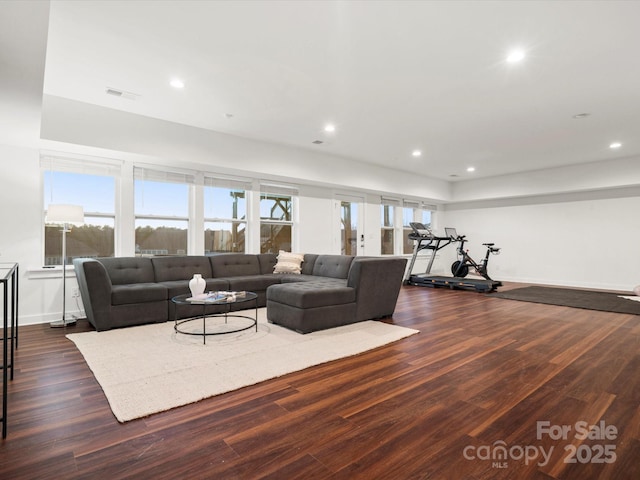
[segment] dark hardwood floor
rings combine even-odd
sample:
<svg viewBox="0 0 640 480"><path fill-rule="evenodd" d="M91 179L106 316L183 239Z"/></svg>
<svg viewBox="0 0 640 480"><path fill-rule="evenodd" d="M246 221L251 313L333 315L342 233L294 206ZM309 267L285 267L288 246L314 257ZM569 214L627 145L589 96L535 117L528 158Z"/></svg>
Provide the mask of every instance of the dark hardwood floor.
<svg viewBox="0 0 640 480"><path fill-rule="evenodd" d="M66 331L43 325L21 327L14 380L9 385L8 437L0 445L0 479L257 479L640 479L640 316L617 314L505 300L473 292L403 286L393 323L421 330L419 334L378 349L125 424L117 423L101 390L74 344L64 337ZM581 439L575 423L606 427L590 430L589 438ZM565 439L548 435L558 433L564 424L570 427ZM67 332L90 330L84 320ZM547 429L538 436L538 422L547 422Z"/></svg>

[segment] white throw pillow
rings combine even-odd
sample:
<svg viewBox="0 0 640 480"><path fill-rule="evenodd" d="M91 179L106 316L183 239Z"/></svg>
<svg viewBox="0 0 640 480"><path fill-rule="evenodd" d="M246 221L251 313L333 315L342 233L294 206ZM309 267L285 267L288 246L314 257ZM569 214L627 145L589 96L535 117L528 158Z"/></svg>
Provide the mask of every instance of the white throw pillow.
<svg viewBox="0 0 640 480"><path fill-rule="evenodd" d="M274 268L274 273L299 274L301 273L301 263L303 262L304 256L303 254L291 253L280 250L277 257L278 261Z"/></svg>

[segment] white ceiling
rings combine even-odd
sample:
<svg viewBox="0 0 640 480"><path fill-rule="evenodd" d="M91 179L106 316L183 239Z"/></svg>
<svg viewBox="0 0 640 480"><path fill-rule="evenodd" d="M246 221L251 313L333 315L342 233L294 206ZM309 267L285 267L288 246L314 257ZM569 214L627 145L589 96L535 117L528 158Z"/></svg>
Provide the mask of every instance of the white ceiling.
<svg viewBox="0 0 640 480"><path fill-rule="evenodd" d="M0 2L0 143L4 144L24 146L38 144L43 88L43 82L49 8L48 4L43 2Z"/></svg>
<svg viewBox="0 0 640 480"><path fill-rule="evenodd" d="M51 1L44 93L197 127L330 153L447 180L475 178L640 155L640 62L637 51L640 40L640 1L466 2L408 1L144 1ZM506 53L515 46L526 50L525 60L516 65L505 62ZM106 86L139 95L134 101L105 94ZM184 80L186 87L178 91L168 84L174 76ZM326 122L333 122L338 129L333 135L322 132ZM618 151L607 148L612 141L623 142ZM420 159L410 156L413 149L424 151ZM573 119L579 112L592 114L584 119Z"/></svg>

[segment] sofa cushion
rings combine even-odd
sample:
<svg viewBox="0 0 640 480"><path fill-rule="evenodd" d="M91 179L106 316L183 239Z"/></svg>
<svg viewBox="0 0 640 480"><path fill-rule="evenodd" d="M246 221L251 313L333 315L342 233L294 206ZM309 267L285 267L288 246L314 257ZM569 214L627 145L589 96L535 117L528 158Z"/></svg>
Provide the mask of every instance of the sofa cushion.
<svg viewBox="0 0 640 480"><path fill-rule="evenodd" d="M222 279L228 281L229 285L229 290L234 291L246 291L257 292L264 291L272 285L280 283L279 276L273 275L248 275L246 276L230 277Z"/></svg>
<svg viewBox="0 0 640 480"><path fill-rule="evenodd" d="M257 255L243 254L218 254L209 257L212 268L213 277L217 278L243 276L246 275L260 275L260 265Z"/></svg>
<svg viewBox="0 0 640 480"><path fill-rule="evenodd" d="M111 297L112 305L119 305L151 302L164 300L168 300L168 290L166 286L155 283L137 283L135 284L113 285L111 293Z"/></svg>
<svg viewBox="0 0 640 480"><path fill-rule="evenodd" d="M303 334L349 324L357 322L355 313L356 303L351 303L336 305L330 305L316 308L302 309L270 300L267 303L267 318L270 323L276 324Z"/></svg>
<svg viewBox="0 0 640 480"><path fill-rule="evenodd" d="M354 257L353 256L339 255L318 255L315 261L313 271L313 275L320 276L346 279L348 275L350 267Z"/></svg>
<svg viewBox="0 0 640 480"><path fill-rule="evenodd" d="M291 275L273 274L280 278L280 283L291 283L300 282L313 281L317 281L324 277L318 277L311 275L300 274L298 275Z"/></svg>
<svg viewBox="0 0 640 480"><path fill-rule="evenodd" d="M95 328L99 331L110 330L116 328L126 327L151 323L161 323L167 321L169 318L167 314L167 300L161 301L119 305L112 306L112 317L110 322L106 325L101 325Z"/></svg>
<svg viewBox="0 0 640 480"><path fill-rule="evenodd" d="M303 309L345 304L355 302L356 296L356 290L350 287L311 282L299 282L293 283L274 285L267 290L267 301L273 301Z"/></svg>
<svg viewBox="0 0 640 480"><path fill-rule="evenodd" d="M203 278L212 278L212 271L210 262L207 256L170 256L168 257L152 257L151 260L154 270L156 282L161 282L179 280L190 280L194 274L201 274Z"/></svg>
<svg viewBox="0 0 640 480"><path fill-rule="evenodd" d="M278 255L276 264L274 268L273 273L289 274L301 274L301 265L305 255L287 252L281 250Z"/></svg>
<svg viewBox="0 0 640 480"><path fill-rule="evenodd" d="M347 286L347 279L313 276L315 275L306 275L302 274L298 275L288 275L274 274L280 278L280 283L312 282L316 284L330 284L340 286Z"/></svg>
<svg viewBox="0 0 640 480"><path fill-rule="evenodd" d="M103 264L113 285L117 285L143 283L151 283L155 281L154 271L150 258L140 257L107 257L96 259Z"/></svg>

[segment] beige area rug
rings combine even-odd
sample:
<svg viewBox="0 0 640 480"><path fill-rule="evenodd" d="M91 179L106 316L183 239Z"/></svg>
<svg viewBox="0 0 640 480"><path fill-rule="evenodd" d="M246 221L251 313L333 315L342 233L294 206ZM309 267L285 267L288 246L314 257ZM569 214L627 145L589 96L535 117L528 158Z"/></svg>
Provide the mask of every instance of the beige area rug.
<svg viewBox="0 0 640 480"><path fill-rule="evenodd" d="M118 421L124 422L194 402L333 360L351 356L405 338L419 331L376 321L368 321L303 335L266 322L266 309L258 309L258 332L254 328L241 333L207 337L205 345L202 337L176 333L172 322L119 329L102 332L86 332L66 335L77 346L101 386ZM202 326L199 321L188 323L190 329Z"/></svg>

